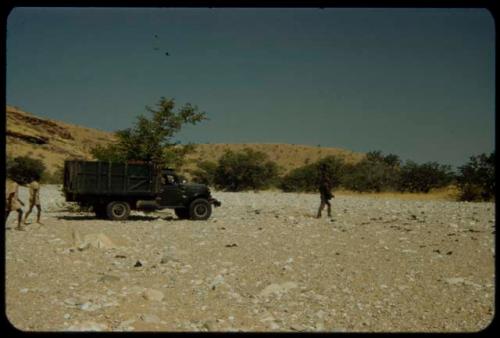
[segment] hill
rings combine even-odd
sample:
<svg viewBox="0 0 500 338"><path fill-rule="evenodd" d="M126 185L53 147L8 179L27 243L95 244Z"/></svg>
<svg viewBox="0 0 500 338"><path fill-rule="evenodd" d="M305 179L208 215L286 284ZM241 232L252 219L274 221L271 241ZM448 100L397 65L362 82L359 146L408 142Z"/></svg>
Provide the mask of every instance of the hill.
<svg viewBox="0 0 500 338"><path fill-rule="evenodd" d="M194 167L194 163L205 160L216 161L226 150L236 151L240 151L245 148L249 148L256 151L260 151L268 155L269 159L275 162L287 172L293 169L316 161L324 157L332 155L338 156L342 158L348 163L355 163L362 159L365 155L362 153L357 153L338 148L287 144L198 144L195 152L187 157L189 162L186 166L188 169Z"/></svg>
<svg viewBox="0 0 500 338"><path fill-rule="evenodd" d="M65 159L92 159L89 150L97 145L104 145L114 140L114 133L84 127L50 119L42 118L13 106L6 106L6 151L9 156L28 156L42 160L50 172L54 172L57 168L62 167ZM338 148L285 144L254 144L197 144L196 151L188 156L186 166L182 169L191 169L196 167L196 163L205 160L216 161L226 150L239 151L247 147L257 151L261 151L267 154L270 160L274 161L283 168L285 172L329 155L337 155L351 163L359 161L365 155Z"/></svg>
<svg viewBox="0 0 500 338"><path fill-rule="evenodd" d="M27 155L34 158L42 160L48 170L52 172L63 165L65 159L92 159L90 153L90 149L98 144L106 144L114 139L113 133L87 128L49 119L41 118L12 106L6 106L6 152L8 156L23 156Z"/></svg>

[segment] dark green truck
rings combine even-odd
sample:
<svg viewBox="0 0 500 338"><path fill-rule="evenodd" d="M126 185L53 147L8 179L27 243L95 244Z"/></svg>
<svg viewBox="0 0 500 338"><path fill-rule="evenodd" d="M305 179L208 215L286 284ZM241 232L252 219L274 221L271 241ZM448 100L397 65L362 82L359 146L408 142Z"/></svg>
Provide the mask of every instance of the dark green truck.
<svg viewBox="0 0 500 338"><path fill-rule="evenodd" d="M64 168L64 181L63 190L67 202L76 202L84 206L91 206L95 212L97 217L115 220L124 220L128 218L131 210L155 210L169 208L175 209L176 215L181 219L204 220L208 219L212 212L212 206L221 206L220 202L213 198L208 187L202 184L188 184L180 180L174 170L162 168L150 163L138 162L119 163L96 161L65 161Z"/></svg>

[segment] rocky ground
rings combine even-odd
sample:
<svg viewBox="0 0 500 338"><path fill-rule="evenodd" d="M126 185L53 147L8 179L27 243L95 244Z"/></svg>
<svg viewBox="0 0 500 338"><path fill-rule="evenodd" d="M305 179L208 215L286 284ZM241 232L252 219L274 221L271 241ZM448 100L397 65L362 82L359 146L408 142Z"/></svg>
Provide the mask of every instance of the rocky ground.
<svg viewBox="0 0 500 338"><path fill-rule="evenodd" d="M46 212L42 216L43 227L32 223L24 231L14 231L15 217L11 214L6 229L6 311L8 319L18 329L32 331L315 331L439 332L478 331L488 326L494 315L495 205L491 203L468 203L387 199L358 196L339 196L333 200L334 209L333 218L313 219L319 200L319 195L271 192L213 193L223 203L208 221L177 220L172 211L147 214L137 212L127 221L96 220L92 214L70 212L56 186L42 186L42 202ZM26 190L21 188L21 197L26 201Z"/></svg>

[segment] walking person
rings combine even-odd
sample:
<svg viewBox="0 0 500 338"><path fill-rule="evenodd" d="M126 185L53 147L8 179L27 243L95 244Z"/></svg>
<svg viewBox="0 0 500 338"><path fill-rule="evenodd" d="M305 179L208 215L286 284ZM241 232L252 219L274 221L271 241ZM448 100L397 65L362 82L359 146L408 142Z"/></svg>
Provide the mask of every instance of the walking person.
<svg viewBox="0 0 500 338"><path fill-rule="evenodd" d="M37 209L37 220L36 222L41 225L43 225L40 220L41 214L40 192L40 186L39 182L35 179L29 185L28 183L29 193L29 208L25 215L24 222L25 225L28 225L27 221L28 217L32 210L35 205Z"/></svg>
<svg viewBox="0 0 500 338"><path fill-rule="evenodd" d="M321 213L324 208L326 204L327 210L328 217L331 217L331 207L330 200L334 197L331 191L332 187L331 181L327 174L326 170L326 166L324 164L319 167L319 188L320 196L321 200L317 215L317 218L321 218Z"/></svg>
<svg viewBox="0 0 500 338"><path fill-rule="evenodd" d="M7 179L6 184L6 206L5 221L5 225L7 225L7 220L9 215L11 211L16 211L18 214L18 222L16 230L25 230L21 226L22 217L23 213L22 207L25 204L19 199L18 194L19 186L17 182Z"/></svg>

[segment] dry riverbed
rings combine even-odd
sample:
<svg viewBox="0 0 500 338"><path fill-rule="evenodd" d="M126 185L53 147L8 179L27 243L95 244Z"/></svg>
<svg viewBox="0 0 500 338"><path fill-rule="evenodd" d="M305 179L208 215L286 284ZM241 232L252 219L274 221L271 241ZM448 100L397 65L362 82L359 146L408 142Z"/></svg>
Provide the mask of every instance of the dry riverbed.
<svg viewBox="0 0 500 338"><path fill-rule="evenodd" d="M6 247L6 311L8 319L17 329L31 331L300 331L439 332L478 331L488 326L494 315L495 205L491 203L469 203L389 199L358 196L339 196L333 200L333 219L313 217L319 202L319 195L271 192L213 193L223 203L207 221L177 220L171 210L148 214L135 212L128 221L97 220L91 213L70 212L57 186L42 186L43 227L33 223L23 232L14 230L16 216L10 215L5 233ZM26 201L27 191L21 187L21 198Z"/></svg>

